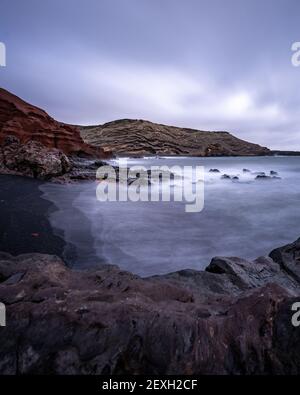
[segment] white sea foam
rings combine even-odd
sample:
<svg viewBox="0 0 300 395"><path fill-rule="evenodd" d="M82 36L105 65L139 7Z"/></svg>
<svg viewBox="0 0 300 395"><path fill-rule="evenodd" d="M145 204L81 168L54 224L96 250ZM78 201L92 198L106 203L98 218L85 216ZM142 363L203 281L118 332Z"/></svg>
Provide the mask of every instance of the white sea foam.
<svg viewBox="0 0 300 395"><path fill-rule="evenodd" d="M67 240L77 246L78 258L74 264L79 267L105 261L144 276L174 271L186 268L203 269L207 266L213 256L220 255L252 258L269 253L274 248L292 241L300 236L300 157L254 157L248 158L169 158L162 160L154 158L145 160L136 158L130 162L147 166L155 165L204 165L206 169L205 176L205 197L204 210L200 213L185 213L180 202L97 202L95 193L96 183L73 186L43 185L44 197L54 202L60 211L53 213L50 219L54 226L64 232ZM252 173L262 171L268 174L272 170L277 171L283 179L277 180L255 180L256 175ZM240 176L238 181L220 179L223 173ZM218 168L221 173L210 173L209 168ZM251 169L251 173L242 173L243 168Z"/></svg>

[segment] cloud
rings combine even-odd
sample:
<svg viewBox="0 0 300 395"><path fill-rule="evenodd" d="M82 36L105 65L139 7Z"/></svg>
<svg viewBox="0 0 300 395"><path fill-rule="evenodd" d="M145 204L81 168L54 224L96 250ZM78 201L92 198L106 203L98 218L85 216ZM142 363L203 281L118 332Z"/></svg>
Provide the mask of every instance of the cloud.
<svg viewBox="0 0 300 395"><path fill-rule="evenodd" d="M65 122L81 124L97 124L121 118L140 118L162 123L208 130L227 130L242 138L275 148L300 149L299 129L300 79L300 68L291 67L291 44L299 39L299 16L300 5L298 0L278 0L275 4L272 0L244 2L229 0L224 8L222 0L199 1L191 0L187 4L180 0L135 0L128 0L125 5L123 0L90 0L89 5L82 0L53 1L46 3L29 0L25 4L17 4L16 0L3 0L0 19L3 35L0 40L7 44L9 67L0 69L2 85L32 103L46 109L51 115ZM14 12L17 6L20 13Z"/></svg>
<svg viewBox="0 0 300 395"><path fill-rule="evenodd" d="M267 96L265 90L269 90L268 84L261 84L251 87L246 84L229 89L225 86L220 86L212 80L204 75L193 76L187 74L182 70L173 68L149 67L142 65L123 63L118 65L116 60L96 63L84 71L84 78L86 89L93 92L93 101L100 104L106 99L110 104L111 110L118 109L113 115L118 118L123 117L149 119L156 122L203 129L215 130L219 129L233 131L242 138L247 138L247 133L259 142L268 145L269 139L268 133L276 131L280 125L284 128L292 122L298 123L294 115L288 111L283 104L271 95ZM111 120L111 114L107 119L107 112L98 111L100 107L90 108L90 116L93 122L105 122Z"/></svg>

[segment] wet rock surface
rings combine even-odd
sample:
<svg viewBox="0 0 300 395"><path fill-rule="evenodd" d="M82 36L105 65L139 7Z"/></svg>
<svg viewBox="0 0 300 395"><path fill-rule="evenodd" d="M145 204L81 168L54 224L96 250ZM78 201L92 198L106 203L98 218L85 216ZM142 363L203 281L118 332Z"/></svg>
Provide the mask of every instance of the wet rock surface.
<svg viewBox="0 0 300 395"><path fill-rule="evenodd" d="M223 174L221 177L221 179L231 179L231 176L227 174Z"/></svg>
<svg viewBox="0 0 300 395"><path fill-rule="evenodd" d="M15 175L24 176L41 180L46 180L61 183L66 183L87 180L95 180L98 168L107 164L99 159L91 159L74 156L67 156L61 151L55 148L50 149L46 147L38 141L30 140L26 143L22 144L19 139L12 135L8 135L4 140L2 146L0 146L0 174Z"/></svg>
<svg viewBox="0 0 300 395"><path fill-rule="evenodd" d="M260 175L258 175L254 178L257 180L270 180L281 179L280 177L276 176Z"/></svg>
<svg viewBox="0 0 300 395"><path fill-rule="evenodd" d="M6 168L8 174L23 175L44 180L60 176L70 171L72 167L72 165L69 159L64 153L57 149L48 149L40 142L31 140L24 144L21 144L19 139L13 136L7 136L4 140L3 144L0 148L1 152L0 157L4 173Z"/></svg>
<svg viewBox="0 0 300 395"><path fill-rule="evenodd" d="M0 253L0 300L7 305L7 327L0 330L0 373L13 374L119 374L123 373L172 374L300 374L300 331L291 324L291 306L300 294L300 278L297 267L300 245L298 241L273 251L269 257L262 257L252 262L237 258L215 257L205 271L184 270L166 275L143 279L130 273L122 271L116 266L102 265L99 269L91 271L74 271L69 269L60 258L52 255L27 254L14 257L6 253Z"/></svg>
<svg viewBox="0 0 300 395"><path fill-rule="evenodd" d="M243 177L243 176L248 175L246 176L250 175L255 176L251 179L256 181L263 180L279 180L283 179L279 176L279 173L273 170L270 171L268 176L265 172L261 171L257 172L251 172L251 170L245 168L241 170L243 175L242 180L247 181L251 181L248 176L247 178ZM241 175L239 174L234 175L225 173L221 175L220 179L225 180L239 181L241 179ZM209 173L213 173L217 172L213 169L209 169Z"/></svg>

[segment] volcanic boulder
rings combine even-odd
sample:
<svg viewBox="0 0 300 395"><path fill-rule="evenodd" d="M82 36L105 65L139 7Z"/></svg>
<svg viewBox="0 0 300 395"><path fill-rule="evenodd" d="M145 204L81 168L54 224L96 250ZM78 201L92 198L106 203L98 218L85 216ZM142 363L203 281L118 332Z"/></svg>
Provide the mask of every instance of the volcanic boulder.
<svg viewBox="0 0 300 395"><path fill-rule="evenodd" d="M23 144L20 143L19 139L14 136L7 136L0 148L0 160L2 168L2 173L14 174L26 176L34 178L45 179L49 179L53 177L57 177L63 175L71 170L72 166L71 162L65 154L59 150L54 148L52 149L47 148L40 142L31 140Z"/></svg>

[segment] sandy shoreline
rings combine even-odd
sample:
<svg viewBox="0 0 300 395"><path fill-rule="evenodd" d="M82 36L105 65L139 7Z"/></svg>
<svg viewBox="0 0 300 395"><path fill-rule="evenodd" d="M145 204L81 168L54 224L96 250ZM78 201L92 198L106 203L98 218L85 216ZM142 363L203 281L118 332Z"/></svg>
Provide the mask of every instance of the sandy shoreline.
<svg viewBox="0 0 300 395"><path fill-rule="evenodd" d="M63 252L66 244L62 237L57 236L54 232L48 219L48 214L56 208L53 204L41 198L42 193L38 188L43 182L23 177L4 175L0 175L0 250L15 255L35 252L56 255L63 258Z"/></svg>

